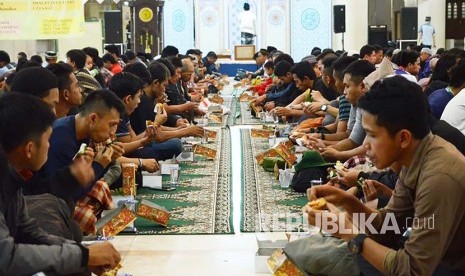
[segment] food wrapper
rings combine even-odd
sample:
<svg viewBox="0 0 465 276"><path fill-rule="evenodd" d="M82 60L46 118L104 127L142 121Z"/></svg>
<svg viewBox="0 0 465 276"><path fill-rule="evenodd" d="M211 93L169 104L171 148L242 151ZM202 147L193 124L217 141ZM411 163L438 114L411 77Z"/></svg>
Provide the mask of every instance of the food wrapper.
<svg viewBox="0 0 465 276"><path fill-rule="evenodd" d="M257 114L258 117L258 113L259 113L263 111L263 107L261 105L257 105L251 104L251 108L254 110L255 114Z"/></svg>
<svg viewBox="0 0 465 276"><path fill-rule="evenodd" d="M168 225L170 214L165 208L154 203L144 199L145 200L142 200L138 207L137 213L136 214L141 217L145 218L154 222L161 225L166 227Z"/></svg>
<svg viewBox="0 0 465 276"><path fill-rule="evenodd" d="M239 101L242 102L248 102L252 101L253 97L247 93L244 93L239 96Z"/></svg>
<svg viewBox="0 0 465 276"><path fill-rule="evenodd" d="M291 166L296 163L297 159L296 155L290 151L290 148L284 143L280 143L275 147L274 148L281 157Z"/></svg>
<svg viewBox="0 0 465 276"><path fill-rule="evenodd" d="M215 159L217 152L216 150L200 145L201 144L197 144L195 145L194 146L194 154L198 154L208 158L211 159Z"/></svg>
<svg viewBox="0 0 465 276"><path fill-rule="evenodd" d="M291 140L287 140L285 141L284 141L280 143L282 146L290 151L293 146L294 148L294 145Z"/></svg>
<svg viewBox="0 0 465 276"><path fill-rule="evenodd" d="M262 164L265 157L275 157L279 155L277 151L276 150L272 148L260 154L255 157L257 161L257 162L260 166Z"/></svg>
<svg viewBox="0 0 465 276"><path fill-rule="evenodd" d="M216 123L217 123L221 124L222 122L222 116L219 116L214 114L210 114L209 119Z"/></svg>
<svg viewBox="0 0 465 276"><path fill-rule="evenodd" d="M297 268L293 262L289 259L287 257L283 251L282 249L278 249L273 253L267 261L267 264L273 276L302 276L306 275L301 270Z"/></svg>
<svg viewBox="0 0 465 276"><path fill-rule="evenodd" d="M135 177L136 168L135 164L131 163L126 163L122 164L122 181L123 195L127 196L131 195L135 196L136 192Z"/></svg>
<svg viewBox="0 0 465 276"><path fill-rule="evenodd" d="M262 129L266 130L270 130L274 132L276 131L276 126L270 125L262 125Z"/></svg>
<svg viewBox="0 0 465 276"><path fill-rule="evenodd" d="M130 224L136 219L135 214L127 208L124 204L119 207L111 211L96 223L97 232L101 234L105 237L112 237L116 235L126 228Z"/></svg>
<svg viewBox="0 0 465 276"><path fill-rule="evenodd" d="M154 122L151 120L146 120L146 128L153 126L154 126Z"/></svg>
<svg viewBox="0 0 465 276"><path fill-rule="evenodd" d="M119 263L116 267L110 270L106 271L102 274L99 276L117 276L118 274L118 270L123 266Z"/></svg>
<svg viewBox="0 0 465 276"><path fill-rule="evenodd" d="M250 130L251 134L251 137L256 138L268 138L269 136L274 134L274 132L273 130L261 129L256 129L254 128Z"/></svg>
<svg viewBox="0 0 465 276"><path fill-rule="evenodd" d="M205 130L206 134L209 139L216 139L217 135L217 132L209 130Z"/></svg>
<svg viewBox="0 0 465 276"><path fill-rule="evenodd" d="M220 96L218 95L214 95L211 100L211 102L215 103L220 104L220 105L224 103L224 99Z"/></svg>

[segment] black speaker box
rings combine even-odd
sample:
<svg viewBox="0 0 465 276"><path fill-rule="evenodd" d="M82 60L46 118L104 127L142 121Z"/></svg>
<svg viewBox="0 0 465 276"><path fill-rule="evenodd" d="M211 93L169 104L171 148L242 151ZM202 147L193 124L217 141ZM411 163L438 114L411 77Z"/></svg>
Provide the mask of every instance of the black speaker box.
<svg viewBox="0 0 465 276"><path fill-rule="evenodd" d="M104 22L105 40L105 44L119 44L123 43L122 19L122 15L121 11L117 10L119 11L105 11L104 14Z"/></svg>
<svg viewBox="0 0 465 276"><path fill-rule="evenodd" d="M385 25L369 25L368 28L368 44L373 45L373 44L377 44L382 47L388 47L387 32L387 26Z"/></svg>
<svg viewBox="0 0 465 276"><path fill-rule="evenodd" d="M345 22L345 5L336 5L334 6L333 7L333 15L334 21L333 19L334 31L336 33L343 33L346 31Z"/></svg>
<svg viewBox="0 0 465 276"><path fill-rule="evenodd" d="M415 7L410 7L406 8L402 8L401 11L401 18L400 22L401 26L401 39L404 40L416 40L418 36L418 9Z"/></svg>

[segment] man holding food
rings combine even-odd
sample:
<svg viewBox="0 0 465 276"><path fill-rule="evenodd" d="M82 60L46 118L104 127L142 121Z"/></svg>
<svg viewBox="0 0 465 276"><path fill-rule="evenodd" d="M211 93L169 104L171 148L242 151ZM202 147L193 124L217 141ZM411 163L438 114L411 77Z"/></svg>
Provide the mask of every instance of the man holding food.
<svg viewBox="0 0 465 276"><path fill-rule="evenodd" d="M367 134L363 144L369 157L378 168L386 168L396 161L402 168L393 196L386 207L378 210L371 209L362 204L358 199L342 190L326 185L312 188L307 191L310 199L324 198L327 202L326 207L330 212L316 210L310 206L303 207L308 216L309 223L315 225L317 220L321 219L323 229L348 242L348 250L359 257L362 272L379 271L387 275L463 275L465 271L465 256L463 252L465 241L461 235L465 230L465 182L465 158L454 146L437 136L431 134L428 122L428 108L420 87L401 77L396 76L377 82L366 95L359 100L359 107L362 111L362 125ZM404 235L407 241L397 250L382 244L387 244L391 233L399 234L400 229L411 228ZM340 215L339 208L344 209L346 213L345 219L337 218L338 229L329 229L326 218L330 215ZM361 227L360 219L363 215L366 219L365 227Z"/></svg>

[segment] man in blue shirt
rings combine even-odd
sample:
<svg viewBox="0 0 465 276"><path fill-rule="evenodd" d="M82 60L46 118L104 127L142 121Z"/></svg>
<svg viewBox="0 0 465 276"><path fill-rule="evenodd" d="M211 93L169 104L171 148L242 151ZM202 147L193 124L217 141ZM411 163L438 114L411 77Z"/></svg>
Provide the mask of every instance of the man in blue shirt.
<svg viewBox="0 0 465 276"><path fill-rule="evenodd" d="M419 28L418 44L431 49L432 47L436 48L435 37L435 30L433 26L431 24L431 18L430 16L426 16L425 21Z"/></svg>
<svg viewBox="0 0 465 276"><path fill-rule="evenodd" d="M218 70L216 68L215 62L217 61L218 57L215 52L211 51L207 53L206 57L203 58L202 61L206 70L206 74L213 74L214 72L218 72Z"/></svg>

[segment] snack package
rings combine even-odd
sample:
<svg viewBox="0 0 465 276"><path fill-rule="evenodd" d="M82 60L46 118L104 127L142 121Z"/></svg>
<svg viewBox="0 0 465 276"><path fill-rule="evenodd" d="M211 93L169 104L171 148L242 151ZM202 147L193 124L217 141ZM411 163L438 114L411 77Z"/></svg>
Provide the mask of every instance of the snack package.
<svg viewBox="0 0 465 276"><path fill-rule="evenodd" d="M263 112L263 107L261 105L257 105L251 104L251 107L255 113L256 114L258 115L262 110Z"/></svg>
<svg viewBox="0 0 465 276"><path fill-rule="evenodd" d="M115 236L123 230L136 219L135 214L127 208L124 204L119 207L111 211L106 215L101 218L95 225L98 233L102 234L106 238Z"/></svg>
<svg viewBox="0 0 465 276"><path fill-rule="evenodd" d="M110 270L106 271L102 274L100 275L103 276L117 276L118 270L123 266L119 263L116 267Z"/></svg>
<svg viewBox="0 0 465 276"><path fill-rule="evenodd" d="M280 143L275 147L274 148L281 157L291 166L296 163L297 159L297 156L293 153L290 150L290 149L286 143Z"/></svg>
<svg viewBox="0 0 465 276"><path fill-rule="evenodd" d="M211 159L215 159L217 151L201 145L197 144L193 146L194 154L198 154L208 158Z"/></svg>
<svg viewBox="0 0 465 276"><path fill-rule="evenodd" d="M205 130L206 134L209 139L216 139L217 135L217 132L210 130Z"/></svg>
<svg viewBox="0 0 465 276"><path fill-rule="evenodd" d="M274 149L272 148L268 150L262 153L261 153L255 157L259 165L262 165L263 161L265 157L275 157L279 155L277 151Z"/></svg>
<svg viewBox="0 0 465 276"><path fill-rule="evenodd" d="M157 223L161 225L166 227L168 225L170 214L166 209L154 203L144 199L139 203L138 209L136 213L137 215Z"/></svg>
<svg viewBox="0 0 465 276"><path fill-rule="evenodd" d="M254 98L247 93L244 93L239 96L239 101L242 102L249 102Z"/></svg>
<svg viewBox="0 0 465 276"><path fill-rule="evenodd" d="M135 164L131 163L125 163L123 164L122 165L122 181L123 195L127 195L125 196L131 195L135 196L136 194L135 175L136 168Z"/></svg>
<svg viewBox="0 0 465 276"><path fill-rule="evenodd" d="M263 129L259 129L253 128L250 130L251 136L251 137L256 138L268 138L269 136L274 134L274 132L273 130Z"/></svg>
<svg viewBox="0 0 465 276"><path fill-rule="evenodd" d="M216 94L212 97L212 100L211 100L213 103L222 104L224 103L224 99L220 96Z"/></svg>
<svg viewBox="0 0 465 276"><path fill-rule="evenodd" d="M221 124L222 122L222 116L219 116L214 114L210 114L209 119L216 123L217 123Z"/></svg>
<svg viewBox="0 0 465 276"><path fill-rule="evenodd" d="M297 268L293 262L290 259L289 260L285 254L282 249L279 249L274 252L273 253L267 261L267 264L273 276L300 276L307 275Z"/></svg>

